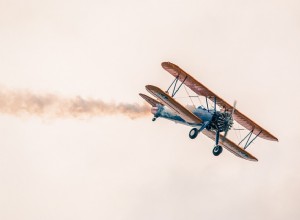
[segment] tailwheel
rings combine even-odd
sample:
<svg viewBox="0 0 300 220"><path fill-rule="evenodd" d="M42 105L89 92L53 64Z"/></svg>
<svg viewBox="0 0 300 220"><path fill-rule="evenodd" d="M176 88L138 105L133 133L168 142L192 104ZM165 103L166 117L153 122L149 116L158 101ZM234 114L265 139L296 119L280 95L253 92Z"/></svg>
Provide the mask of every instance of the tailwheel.
<svg viewBox="0 0 300 220"><path fill-rule="evenodd" d="M223 149L222 146L218 145L217 145L213 148L213 152L214 156L218 156L222 153Z"/></svg>
<svg viewBox="0 0 300 220"><path fill-rule="evenodd" d="M192 128L194 129L191 129L189 133L189 137L192 139L195 139L197 136L199 132L197 128Z"/></svg>

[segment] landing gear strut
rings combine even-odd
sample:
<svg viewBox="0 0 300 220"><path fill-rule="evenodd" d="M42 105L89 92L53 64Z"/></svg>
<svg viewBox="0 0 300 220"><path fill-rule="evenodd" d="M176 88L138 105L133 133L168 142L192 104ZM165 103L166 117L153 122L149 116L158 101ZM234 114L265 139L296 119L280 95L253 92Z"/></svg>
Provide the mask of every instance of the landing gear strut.
<svg viewBox="0 0 300 220"><path fill-rule="evenodd" d="M189 136L191 139L195 139L199 133L203 131L203 130L209 126L209 122L207 121L203 123L199 129L195 128L191 129L190 133L189 131Z"/></svg>
<svg viewBox="0 0 300 220"><path fill-rule="evenodd" d="M191 131L189 132L189 136L191 139L195 139L197 136L199 132L200 131L196 128L195 128L191 129Z"/></svg>
<svg viewBox="0 0 300 220"><path fill-rule="evenodd" d="M222 153L223 149L222 146L219 145L219 140L220 134L219 129L216 133L216 140L215 144L216 144L212 151L214 156L218 156Z"/></svg>

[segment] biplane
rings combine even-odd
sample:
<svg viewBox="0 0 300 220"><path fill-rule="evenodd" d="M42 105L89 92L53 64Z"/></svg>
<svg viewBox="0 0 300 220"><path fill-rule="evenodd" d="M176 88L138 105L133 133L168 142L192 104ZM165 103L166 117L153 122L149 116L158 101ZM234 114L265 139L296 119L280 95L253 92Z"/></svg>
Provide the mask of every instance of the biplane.
<svg viewBox="0 0 300 220"><path fill-rule="evenodd" d="M175 78L167 90L164 91L157 87L152 85L146 85L146 90L158 99L154 99L144 94L138 94L152 106L151 112L154 116L152 120L154 121L158 118L164 118L186 125L193 127L189 133L189 137L194 140L201 132L215 142L213 149L213 155L218 156L221 154L224 148L238 157L252 161L259 161L246 150L253 142L258 137L272 141L278 141L278 139L266 130L242 113L236 109L236 102L232 105L229 104L202 84L195 79L189 74L176 65L169 62L163 62L161 66ZM183 84L186 86L199 96L205 98L206 106L202 105L191 108L185 107L177 101L174 97ZM227 138L228 131L233 127L234 120L248 131L246 136L237 144ZM213 104L210 108L208 103Z"/></svg>

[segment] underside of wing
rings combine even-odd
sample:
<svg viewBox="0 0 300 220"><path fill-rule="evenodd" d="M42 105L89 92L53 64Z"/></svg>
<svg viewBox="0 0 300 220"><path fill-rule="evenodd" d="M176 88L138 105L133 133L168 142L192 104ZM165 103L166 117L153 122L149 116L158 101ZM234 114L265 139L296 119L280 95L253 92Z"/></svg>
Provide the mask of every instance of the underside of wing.
<svg viewBox="0 0 300 220"><path fill-rule="evenodd" d="M138 94L153 107L156 107L158 105L163 105L163 104L152 98L144 94L140 93Z"/></svg>
<svg viewBox="0 0 300 220"><path fill-rule="evenodd" d="M201 124L202 122L202 120L195 115L176 101L170 96L159 88L155 86L149 85L146 86L147 91L153 95L175 112L182 118L187 122L191 124Z"/></svg>
<svg viewBox="0 0 300 220"><path fill-rule="evenodd" d="M258 161L257 158L256 158L248 152L246 151L242 148L237 145L233 142L228 139L225 139L223 142L223 135L220 135L220 140L219 145L220 145L238 157L251 161ZM216 133L213 131L209 131L205 129L202 133L206 135L208 137L213 140L215 140L216 136Z"/></svg>
<svg viewBox="0 0 300 220"><path fill-rule="evenodd" d="M190 75L176 65L169 62L163 62L162 67L172 75L182 82L198 95L207 97L207 98L213 102L216 100L216 104L222 109L228 111L232 111L233 107L202 84L195 79ZM258 135L262 138L273 141L278 141L278 139L269 132L268 131L264 129L252 120L237 110L235 110L233 116L234 120L257 136Z"/></svg>

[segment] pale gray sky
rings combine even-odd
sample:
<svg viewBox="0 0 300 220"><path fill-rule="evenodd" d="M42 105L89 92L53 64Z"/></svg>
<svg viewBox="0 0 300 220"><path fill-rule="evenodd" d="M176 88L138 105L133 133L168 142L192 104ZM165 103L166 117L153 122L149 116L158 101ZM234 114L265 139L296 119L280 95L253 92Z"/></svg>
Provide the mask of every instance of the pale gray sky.
<svg viewBox="0 0 300 220"><path fill-rule="evenodd" d="M150 83L165 89L172 80L171 76L160 67L162 61L173 61L230 103L237 99L237 108L279 138L279 143L257 140L248 150L260 160L257 164L240 159L226 151L217 158L211 154L213 143L201 134L195 141L188 138L189 128L162 120L152 123L151 116L133 120L119 115L84 119L51 119L36 117L18 117L0 114L0 219L18 220L63 219L110 219L114 220L157 219L179 220L188 219L284 219L295 220L300 218L299 204L300 200L299 148L300 124L299 108L300 94L300 4L297 0L239 1L203 1L102 1L65 0L55 1L0 1L0 88L27 89L36 93L53 93L69 97L79 96L117 102L144 103L137 94L145 91L144 86Z"/></svg>

